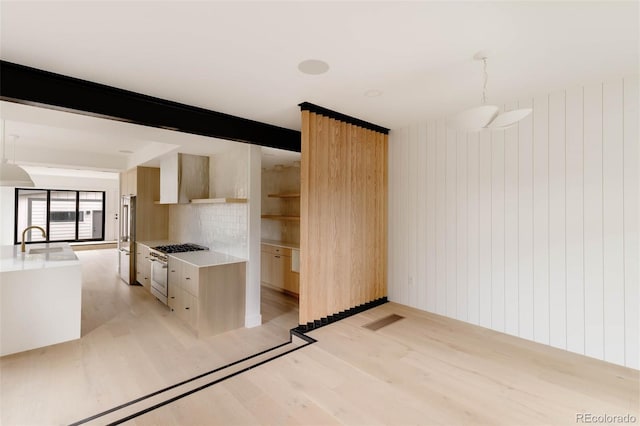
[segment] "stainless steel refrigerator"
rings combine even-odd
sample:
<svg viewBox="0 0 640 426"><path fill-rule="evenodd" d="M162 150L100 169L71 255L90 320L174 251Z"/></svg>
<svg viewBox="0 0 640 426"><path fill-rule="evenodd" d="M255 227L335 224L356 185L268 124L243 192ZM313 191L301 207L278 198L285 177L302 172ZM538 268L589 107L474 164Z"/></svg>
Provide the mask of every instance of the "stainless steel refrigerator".
<svg viewBox="0 0 640 426"><path fill-rule="evenodd" d="M119 272L121 279L130 285L136 284L135 267L135 251L136 229L135 225L136 207L136 196L122 196L120 204L120 221L118 247L119 249Z"/></svg>

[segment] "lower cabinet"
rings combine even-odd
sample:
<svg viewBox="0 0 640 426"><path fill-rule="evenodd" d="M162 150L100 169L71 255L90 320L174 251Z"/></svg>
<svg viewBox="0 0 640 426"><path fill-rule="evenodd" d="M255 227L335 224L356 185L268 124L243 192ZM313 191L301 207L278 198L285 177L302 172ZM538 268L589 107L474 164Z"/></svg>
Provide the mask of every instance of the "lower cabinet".
<svg viewBox="0 0 640 426"><path fill-rule="evenodd" d="M150 291L151 281L151 264L149 254L150 250L148 246L136 242L136 281L149 291Z"/></svg>
<svg viewBox="0 0 640 426"><path fill-rule="evenodd" d="M200 337L216 334L244 326L245 300L245 262L204 267L199 267L169 256L168 267L169 271L168 282L168 305L178 318L190 327Z"/></svg>
<svg viewBox="0 0 640 426"><path fill-rule="evenodd" d="M291 249L262 243L261 248L261 281L270 287L296 295L299 295L299 273L292 271L292 262Z"/></svg>

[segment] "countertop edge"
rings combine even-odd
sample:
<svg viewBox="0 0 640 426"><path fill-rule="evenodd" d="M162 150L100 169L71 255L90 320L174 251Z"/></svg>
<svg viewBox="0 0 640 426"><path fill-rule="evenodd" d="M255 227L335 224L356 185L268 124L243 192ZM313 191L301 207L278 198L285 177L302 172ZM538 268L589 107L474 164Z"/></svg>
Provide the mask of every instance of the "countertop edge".
<svg viewBox="0 0 640 426"><path fill-rule="evenodd" d="M295 250L299 250L300 248L299 244L293 243L285 242L274 240L262 239L260 244L263 244L280 247L293 249Z"/></svg>

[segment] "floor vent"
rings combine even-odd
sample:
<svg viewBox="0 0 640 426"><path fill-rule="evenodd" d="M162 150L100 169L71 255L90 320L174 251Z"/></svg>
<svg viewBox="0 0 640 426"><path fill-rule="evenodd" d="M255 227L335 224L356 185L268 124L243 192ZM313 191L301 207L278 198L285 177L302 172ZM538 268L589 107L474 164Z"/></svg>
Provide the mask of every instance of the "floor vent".
<svg viewBox="0 0 640 426"><path fill-rule="evenodd" d="M392 314L361 326L370 330L375 331L380 329L391 324L404 318L404 317L396 314Z"/></svg>

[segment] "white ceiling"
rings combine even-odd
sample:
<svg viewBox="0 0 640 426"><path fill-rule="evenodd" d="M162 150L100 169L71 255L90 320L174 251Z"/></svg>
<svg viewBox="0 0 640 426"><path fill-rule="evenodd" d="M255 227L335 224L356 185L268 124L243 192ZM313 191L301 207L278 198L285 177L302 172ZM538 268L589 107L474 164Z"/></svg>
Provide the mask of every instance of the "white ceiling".
<svg viewBox="0 0 640 426"><path fill-rule="evenodd" d="M406 2L204 1L196 2L152 1L141 2L3 1L0 6L0 56L5 60L293 129L300 129L298 104L306 100L392 129L433 115L445 115L479 104L482 85L481 65L471 59L476 50L490 51L488 96L492 103L508 102L534 94L610 78L639 74L639 2L544 2ZM119 153L106 153L100 136L91 137L78 133L67 139L53 130L51 138L82 141L83 149L118 157ZM332 68L324 75L302 75L296 67L299 62L308 58L326 60ZM125 134L114 147L135 146L141 151L149 143L167 142ZM42 139L48 132L45 128L21 130ZM375 88L383 95L369 98L364 93Z"/></svg>

